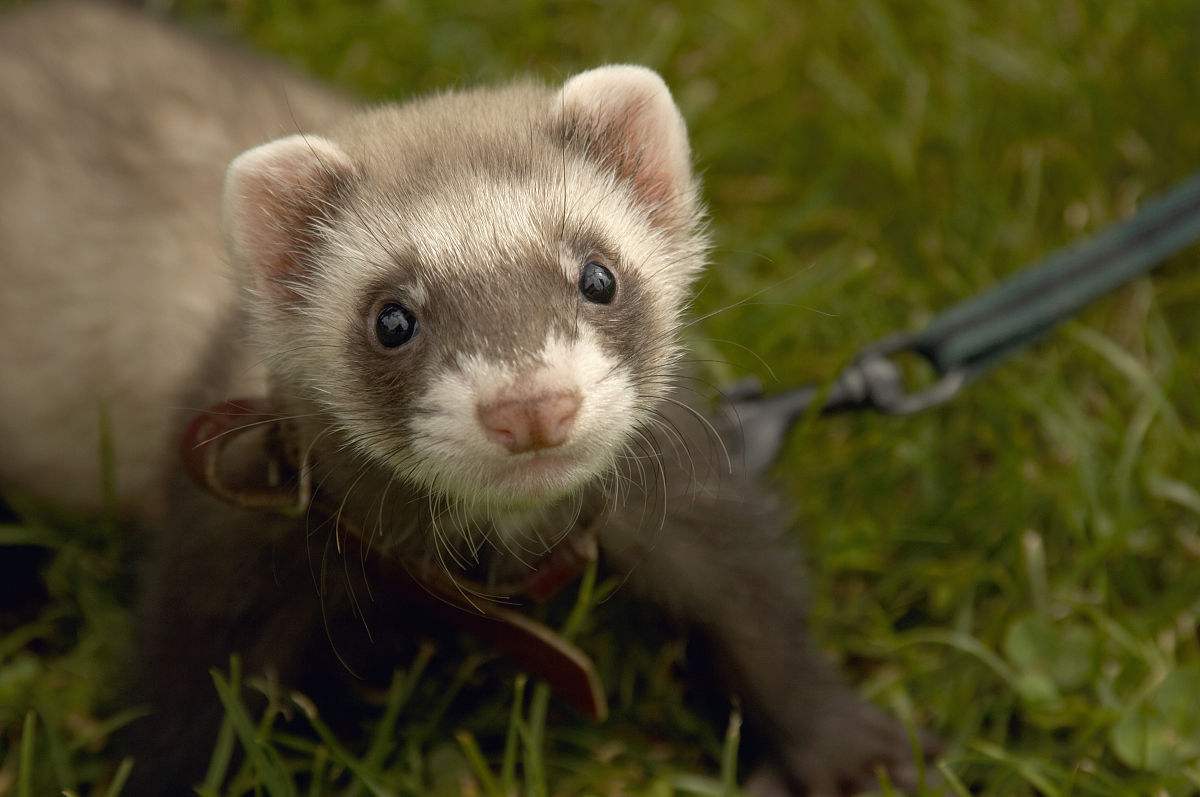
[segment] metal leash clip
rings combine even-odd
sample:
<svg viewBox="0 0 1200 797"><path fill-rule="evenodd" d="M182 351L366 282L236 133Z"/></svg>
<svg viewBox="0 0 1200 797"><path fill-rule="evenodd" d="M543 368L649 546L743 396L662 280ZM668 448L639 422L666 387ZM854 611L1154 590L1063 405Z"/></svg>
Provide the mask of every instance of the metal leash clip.
<svg viewBox="0 0 1200 797"><path fill-rule="evenodd" d="M932 361L920 348L916 335L905 333L890 336L863 350L826 390L809 385L770 395L765 394L760 383L754 379L742 380L725 391L723 403L723 423L729 439L740 442L741 459L749 473L761 474L774 464L792 427L811 409L814 402L821 401L819 414L824 415L860 410L873 410L892 416L913 414L947 402L961 390L973 374L970 369L956 368L940 374L934 382L914 392L908 390L903 372L894 356L909 351Z"/></svg>
<svg viewBox="0 0 1200 797"><path fill-rule="evenodd" d="M940 374L932 383L914 392L909 392L905 383L904 374L894 358L897 353L914 353L933 363L921 350L916 336L907 332L890 336L863 350L840 376L822 410L823 413L862 408L870 408L889 415L910 415L942 404L953 398L969 380L971 373L966 369L956 368Z"/></svg>

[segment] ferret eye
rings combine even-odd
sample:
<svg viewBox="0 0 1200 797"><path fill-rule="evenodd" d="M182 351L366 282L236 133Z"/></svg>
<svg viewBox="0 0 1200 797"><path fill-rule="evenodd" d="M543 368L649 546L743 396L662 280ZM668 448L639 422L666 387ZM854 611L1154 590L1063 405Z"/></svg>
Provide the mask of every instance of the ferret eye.
<svg viewBox="0 0 1200 797"><path fill-rule="evenodd" d="M397 348L407 343L415 336L418 326L417 319L409 310L400 304L391 303L385 305L379 310L375 323L375 335L381 345L390 349Z"/></svg>
<svg viewBox="0 0 1200 797"><path fill-rule="evenodd" d="M601 304L608 304L613 300L616 290L616 279L612 272L605 266L595 261L589 261L582 270L579 282L579 289L584 298L591 302Z"/></svg>

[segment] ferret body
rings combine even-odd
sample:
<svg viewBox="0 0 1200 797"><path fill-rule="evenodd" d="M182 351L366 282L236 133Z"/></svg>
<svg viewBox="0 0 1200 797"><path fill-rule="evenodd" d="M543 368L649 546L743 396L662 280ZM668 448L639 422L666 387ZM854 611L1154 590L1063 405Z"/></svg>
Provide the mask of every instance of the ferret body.
<svg viewBox="0 0 1200 797"><path fill-rule="evenodd" d="M22 10L0 24L0 154L4 290L0 297L0 426L0 487L87 511L99 502L98 431L102 411L112 429L122 507L154 534L142 613L144 693L157 707L137 770L144 791L193 782L220 715L206 671L239 651L249 672L274 671L285 683L303 685L337 675L338 656L392 666L387 644L365 640L346 584L316 595L309 565L331 538L299 522L231 506L204 493L183 476L174 452L187 417L223 399L266 395L294 435L321 493L372 540L373 554L446 568L477 556L491 574L520 571L524 552L550 550L586 513L601 517L600 542L607 562L629 573L628 588L703 632L752 722L764 730L789 783L820 794L866 786L880 764L902 783L913 778L906 739L896 725L857 699L810 648L804 626L801 557L774 502L737 473L736 458L680 388L681 328L690 285L705 263L706 239L684 122L660 77L642 67L604 67L577 75L558 88L532 82L448 93L364 111L281 70L108 6L79 4Z"/></svg>
<svg viewBox="0 0 1200 797"><path fill-rule="evenodd" d="M237 286L224 249L220 225L221 168L242 150L295 129L293 117L318 126L346 116L352 104L283 70L233 49L181 35L139 15L100 3L50 3L8 12L0 21L0 268L0 318L7 338L0 348L0 432L2 489L85 511L99 510L103 492L99 460L101 415L106 413L116 449L116 484L124 509L142 520L159 522L164 508L162 477L175 460L179 394L237 303ZM261 394L266 371L248 360L238 371L245 394Z"/></svg>

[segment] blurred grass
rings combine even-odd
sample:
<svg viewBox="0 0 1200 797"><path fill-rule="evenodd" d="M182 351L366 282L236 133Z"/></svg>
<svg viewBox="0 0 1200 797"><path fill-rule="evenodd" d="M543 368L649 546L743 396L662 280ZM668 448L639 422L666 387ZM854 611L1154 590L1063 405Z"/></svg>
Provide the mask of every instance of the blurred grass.
<svg viewBox="0 0 1200 797"><path fill-rule="evenodd" d="M787 384L830 378L858 347L891 331L910 328L1061 244L1096 231L1200 165L1200 1L1178 0L975 3L962 0L640 3L221 2L157 2L193 24L219 26L355 92L385 99L531 72L552 81L601 62L634 60L662 70L686 113L712 212L718 249L696 307L709 317L697 346L723 379L766 369L731 340L751 348ZM949 406L915 418L847 417L814 422L796 434L778 477L797 509L815 574L815 629L870 697L948 740L947 780L983 795L1176 795L1200 793L1200 400L1200 256L1194 248L1163 271L1106 299L1045 343L980 382ZM35 709L38 782L48 790L107 782L119 763L102 746L105 719L128 720L109 700L116 648L126 630L125 587L112 587L122 554L100 535L37 522L4 528L7 542L34 539L54 550L43 564L49 599L41 617L0 639L0 794L15 793L24 717ZM681 707L677 646L623 648L593 629L583 639L609 673L617 710L613 723L593 729L552 710L546 724L545 768L551 794L669 794L720 788L721 732ZM501 769L492 779L511 787L518 767L504 740L529 739L530 697L504 693L492 679L493 703L423 726L424 705L405 706L383 761L394 793L492 793L475 754ZM328 740L308 738L284 746L324 783L349 783L346 760ZM429 694L480 676L436 660L421 676ZM756 300L726 311L720 308L765 288ZM340 743L359 756L369 737Z"/></svg>

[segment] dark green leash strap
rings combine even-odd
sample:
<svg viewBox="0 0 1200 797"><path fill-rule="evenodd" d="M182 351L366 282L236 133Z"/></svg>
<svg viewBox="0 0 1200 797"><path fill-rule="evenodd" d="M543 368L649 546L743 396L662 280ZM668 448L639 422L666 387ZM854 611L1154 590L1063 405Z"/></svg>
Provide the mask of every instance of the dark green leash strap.
<svg viewBox="0 0 1200 797"><path fill-rule="evenodd" d="M911 414L948 401L968 382L1037 339L1099 297L1149 271L1200 238L1200 177L1198 173L1165 195L1146 203L1133 217L1075 245L1057 251L1008 278L985 293L949 308L918 332L891 336L865 349L826 392L810 386L766 397L753 381L734 387L726 399L726 421L735 435L740 435L747 469L757 473L775 461L790 427L823 395L822 415L867 408L890 414ZM893 355L908 351L927 359L940 377L931 385L915 393L908 392Z"/></svg>
<svg viewBox="0 0 1200 797"><path fill-rule="evenodd" d="M1200 175L1196 175L1165 195L1148 203L1128 220L1110 227L1092 238L1049 255L1045 260L1012 276L984 294L946 310L913 338L913 349L927 357L941 374L957 370L980 371L1044 334L1061 321L1075 314L1090 302L1157 266L1170 256L1200 238Z"/></svg>

